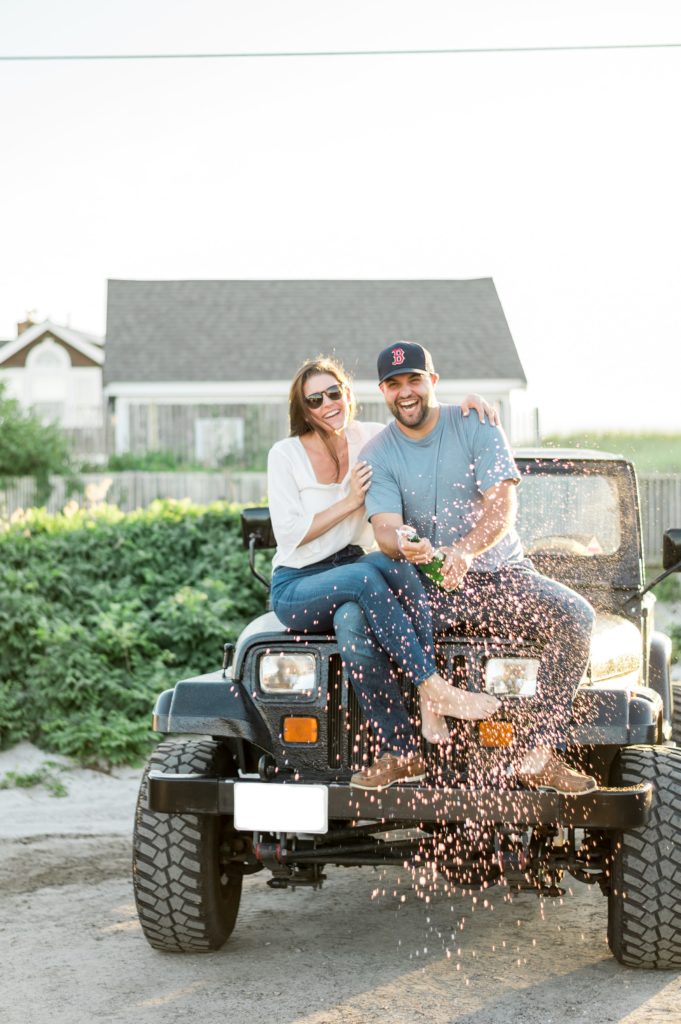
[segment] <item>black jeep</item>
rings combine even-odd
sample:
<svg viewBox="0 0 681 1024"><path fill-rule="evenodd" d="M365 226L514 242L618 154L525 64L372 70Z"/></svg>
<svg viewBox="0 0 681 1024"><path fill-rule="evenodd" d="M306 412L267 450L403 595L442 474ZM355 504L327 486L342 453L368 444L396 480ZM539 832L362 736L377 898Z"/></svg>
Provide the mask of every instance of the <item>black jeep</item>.
<svg viewBox="0 0 681 1024"><path fill-rule="evenodd" d="M568 756L599 779L600 789L578 797L521 789L511 771L527 695L535 693L538 650L497 636L444 633L436 637L441 672L461 685L491 692L502 698L502 710L487 724L451 722L454 742L447 751L424 744L431 772L426 782L371 792L349 787L349 779L369 750L370 732L344 676L334 637L287 632L270 611L255 619L225 651L223 670L183 681L159 696L153 715L154 730L169 736L152 754L142 782L134 835L134 885L140 921L150 945L165 951L201 952L220 948L235 927L244 875L266 869L270 887L321 886L326 866L399 865L428 862L450 893L494 884L558 895L563 873L599 886L608 899L608 942L617 959L630 966L664 968L681 967L681 758L670 676L671 641L654 629L654 597L644 585L639 503L634 468L621 458L598 452L537 450L517 453L521 472L519 533L537 569L582 593L598 612L590 663L574 700ZM266 507L243 511L242 528L251 568L256 574L255 550L275 545ZM663 577L681 568L681 528L665 533ZM405 682L404 699L414 707L416 697Z"/></svg>

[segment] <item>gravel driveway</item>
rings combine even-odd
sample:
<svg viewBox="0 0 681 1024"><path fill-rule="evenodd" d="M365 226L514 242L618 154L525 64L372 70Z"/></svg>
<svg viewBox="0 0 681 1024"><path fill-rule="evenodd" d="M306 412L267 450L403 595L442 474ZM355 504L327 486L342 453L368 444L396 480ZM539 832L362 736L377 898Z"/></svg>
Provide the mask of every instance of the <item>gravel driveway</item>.
<svg viewBox="0 0 681 1024"><path fill-rule="evenodd" d="M577 1022L673 1022L681 1020L681 972L637 972L620 967L611 957L605 941L606 905L598 890L570 882L564 898L544 901L531 892L512 897L500 886L477 898L437 896L429 905L416 897L404 870L330 869L322 891L269 891L261 874L247 878L237 928L223 951L205 957L158 954L148 947L137 924L129 876L131 821L138 773L124 771L114 778L83 771L65 774L70 796L57 800L42 789L0 791L0 940L3 950L0 984L0 1020L5 1024L90 1024L94 1021L120 1022L292 1024L469 1024ZM0 756L0 774L18 760L23 768L43 756L24 746Z"/></svg>

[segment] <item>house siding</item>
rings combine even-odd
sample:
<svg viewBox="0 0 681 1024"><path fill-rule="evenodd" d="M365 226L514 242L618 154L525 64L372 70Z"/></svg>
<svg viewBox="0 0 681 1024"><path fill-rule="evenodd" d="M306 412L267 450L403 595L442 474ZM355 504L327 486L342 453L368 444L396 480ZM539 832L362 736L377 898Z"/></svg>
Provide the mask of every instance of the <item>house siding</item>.
<svg viewBox="0 0 681 1024"><path fill-rule="evenodd" d="M270 446L288 433L288 412L286 403L222 403L216 404L188 403L178 404L130 402L127 409L128 421L128 451L138 454L153 450L169 450L191 463L197 460L197 421L211 419L235 419L243 421L243 450L224 459L205 460L207 465L218 463L263 466ZM109 445L113 435L114 425L110 413L109 420Z"/></svg>
<svg viewBox="0 0 681 1024"><path fill-rule="evenodd" d="M434 280L200 281L110 281L108 291L106 360L104 366L105 394L109 405L107 450L118 453L165 449L191 461L216 464L206 459L205 437L211 437L211 451L240 449L239 457L217 458L217 463L260 466L270 445L288 433L287 408L288 381L303 361L319 352L338 353L355 382L358 399L367 398L359 414L365 419L386 422L390 417L376 389L376 353L389 339L414 338L431 349L441 379L438 393L442 402L459 401L468 389L480 391L499 407L505 423L511 424L511 391L525 388L525 375L492 280L488 278L463 281ZM226 421L210 426L210 418Z"/></svg>

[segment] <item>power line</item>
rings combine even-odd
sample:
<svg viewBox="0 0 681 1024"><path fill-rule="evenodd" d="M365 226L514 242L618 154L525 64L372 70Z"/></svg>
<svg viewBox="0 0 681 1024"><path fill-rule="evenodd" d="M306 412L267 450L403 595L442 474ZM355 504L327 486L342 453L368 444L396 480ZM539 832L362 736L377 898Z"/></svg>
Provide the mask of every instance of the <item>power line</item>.
<svg viewBox="0 0 681 1024"><path fill-rule="evenodd" d="M105 61L163 60L215 60L326 57L350 57L483 54L610 51L627 50L678 49L681 43L586 44L542 46L453 48L423 49L307 51L256 52L192 53L85 54L0 55L0 61L5 62Z"/></svg>

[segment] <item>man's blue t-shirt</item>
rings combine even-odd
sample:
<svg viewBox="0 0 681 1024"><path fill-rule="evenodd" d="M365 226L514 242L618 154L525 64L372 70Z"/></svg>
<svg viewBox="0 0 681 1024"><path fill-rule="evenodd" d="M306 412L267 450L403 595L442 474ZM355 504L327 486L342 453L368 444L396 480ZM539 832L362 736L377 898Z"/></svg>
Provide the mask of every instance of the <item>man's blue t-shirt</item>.
<svg viewBox="0 0 681 1024"><path fill-rule="evenodd" d="M369 518L378 513L397 513L423 537L428 538L435 547L451 545L469 533L482 515L484 503L482 493L503 480L519 480L519 473L503 430L480 421L474 413L464 418L460 406L441 406L437 426L424 439L411 439L393 422L367 444L359 455L373 467L372 483L364 501ZM511 529L496 545L473 560L471 571L487 572L496 570L503 564L522 561L524 555L516 529Z"/></svg>

